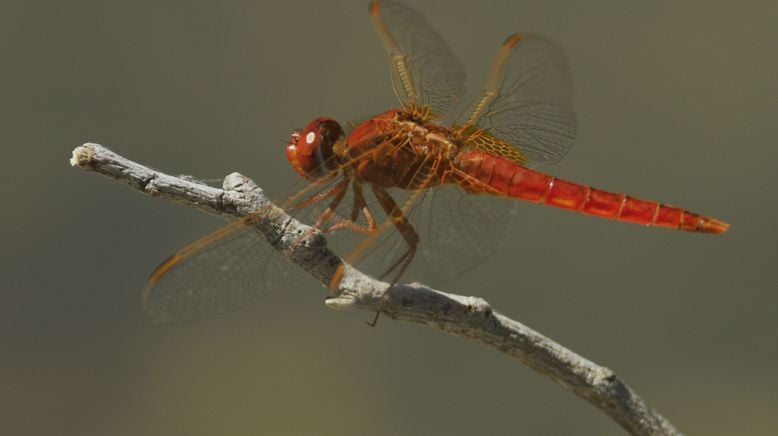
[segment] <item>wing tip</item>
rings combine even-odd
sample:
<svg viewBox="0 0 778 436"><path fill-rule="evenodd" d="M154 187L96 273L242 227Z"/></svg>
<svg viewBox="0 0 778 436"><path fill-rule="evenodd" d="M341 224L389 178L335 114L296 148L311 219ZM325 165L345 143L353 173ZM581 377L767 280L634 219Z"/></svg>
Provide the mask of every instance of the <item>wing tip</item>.
<svg viewBox="0 0 778 436"><path fill-rule="evenodd" d="M380 13L380 4L379 0L371 0L369 4L368 10L370 15L373 16L378 16Z"/></svg>
<svg viewBox="0 0 778 436"><path fill-rule="evenodd" d="M167 272L183 258L177 253L170 256L157 267L148 278L142 292L142 302L144 310L149 311L150 305L151 293L152 289Z"/></svg>
<svg viewBox="0 0 778 436"><path fill-rule="evenodd" d="M503 43L504 48L509 48L509 49L514 47L518 44L525 38L525 34L521 33L515 33L513 34L508 36Z"/></svg>
<svg viewBox="0 0 778 436"><path fill-rule="evenodd" d="M155 284L168 271L177 263L183 258L177 252L163 261L151 274L148 279L148 285L149 287Z"/></svg>

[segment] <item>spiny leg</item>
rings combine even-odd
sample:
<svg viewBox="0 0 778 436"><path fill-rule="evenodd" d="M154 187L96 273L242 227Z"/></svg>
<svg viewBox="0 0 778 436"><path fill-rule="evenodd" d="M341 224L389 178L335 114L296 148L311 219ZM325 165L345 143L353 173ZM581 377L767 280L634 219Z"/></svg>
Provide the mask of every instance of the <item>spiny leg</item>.
<svg viewBox="0 0 778 436"><path fill-rule="evenodd" d="M344 178L344 179L331 187L289 207L290 210L299 210L322 201L327 198L338 195L345 190L350 180L349 178Z"/></svg>
<svg viewBox="0 0 778 436"><path fill-rule="evenodd" d="M298 237L296 242L292 244L293 249L295 247L314 231L319 230L324 223L331 219L346 194L348 185L352 180L345 176L344 179L332 187L295 206L293 209L302 208L321 201L329 197L335 196L327 207L318 218L308 231Z"/></svg>
<svg viewBox="0 0 778 436"><path fill-rule="evenodd" d="M438 173L442 160L437 156L426 156L416 168L412 175L406 182L405 186L413 191L411 195L405 202L401 209L385 189L374 187L373 192L392 223L406 242L408 248L380 277L381 281L388 276L393 275L389 285L382 296L382 303L385 299L388 291L399 279L409 266L415 256L420 239L417 233L408 219L407 214L427 189L433 179ZM368 324L374 327L380 314L379 309L373 322Z"/></svg>
<svg viewBox="0 0 778 436"><path fill-rule="evenodd" d="M334 187L332 191L337 191L333 199L314 224L313 227L317 229L321 228L321 226L332 218L346 194L348 185L352 181L348 178L344 178L344 180Z"/></svg>
<svg viewBox="0 0 778 436"><path fill-rule="evenodd" d="M344 228L366 234L373 233L377 228L376 222L368 206L363 194L361 184L355 181L352 185L354 196L354 200L350 220L342 219L337 223L324 230L325 234ZM364 215L366 220L366 225L360 225L357 221L359 217L360 213Z"/></svg>
<svg viewBox="0 0 778 436"><path fill-rule="evenodd" d="M294 210L302 208L302 204L311 204L307 201L309 200L298 202L298 200L306 195L311 191L319 187L326 186L326 184L331 182L338 177L340 168L338 168L338 171L334 171L326 176L322 178L309 183L302 189L287 199L281 206L282 209L287 210ZM322 193L312 196L312 198L319 197ZM328 192L331 189L325 188L324 192Z"/></svg>
<svg viewBox="0 0 778 436"><path fill-rule="evenodd" d="M370 247L375 244L384 233L392 228L396 228L405 240L408 247L407 251L381 277L395 272L393 279L384 292L382 298L386 298L386 291L392 287L407 268L414 257L420 238L407 219L405 211L409 211L415 204L426 190L432 178L436 176L439 162L434 161L432 167L436 171L428 171L424 174L427 162L436 157L428 157L417 167L411 180L421 180L420 183L408 183L416 188L405 201L402 208L398 206L385 189L373 186L373 192L387 215L390 219L383 223L364 239L344 258L344 262L340 265L330 279L329 286L331 290L337 289L346 271L346 265L353 265L367 254ZM370 325L374 326L380 312L379 307L376 317Z"/></svg>
<svg viewBox="0 0 778 436"><path fill-rule="evenodd" d="M387 269L379 278L382 280L401 265L403 266L396 274L390 284L394 285L410 263L416 252L420 239L414 228L401 209L390 195L382 188L374 188L373 191L382 207L407 244L408 248L404 254Z"/></svg>
<svg viewBox="0 0 778 436"><path fill-rule="evenodd" d="M369 252L369 248L377 243L380 237L392 228L397 228L401 231L401 235L409 240L408 245L414 247L413 253L401 256L405 265L396 276L386 289L391 288L407 266L410 257L411 259L419 240L418 236L409 223L400 229L396 225L393 219L389 219L380 224L370 235L362 240L348 255L343 258L343 262L337 269L330 279L329 289L335 290L339 287L340 283L343 278L346 271L346 265L353 265L361 259ZM387 215L391 216L393 215L401 217L400 219L407 221L403 212L389 196L384 189L380 189L380 193L376 193L375 187L373 191L376 197L384 199L382 203L382 209L389 210L397 210L393 213L386 211ZM412 194L404 203L404 208L407 209L414 205L424 190L416 190ZM377 315L373 322L368 324L374 326L378 317ZM393 271L397 268L396 266L390 269Z"/></svg>
<svg viewBox="0 0 778 436"><path fill-rule="evenodd" d="M397 204L384 188L373 187L373 192L387 215L407 244L407 250L378 278L381 280L390 275L392 275L389 285L381 296L381 306L386 298L386 294L396 283L408 267L415 256L420 239L418 235L403 211ZM375 326L380 315L380 307L373 321L368 323L368 325ZM408 199L412 203L419 194L416 194Z"/></svg>

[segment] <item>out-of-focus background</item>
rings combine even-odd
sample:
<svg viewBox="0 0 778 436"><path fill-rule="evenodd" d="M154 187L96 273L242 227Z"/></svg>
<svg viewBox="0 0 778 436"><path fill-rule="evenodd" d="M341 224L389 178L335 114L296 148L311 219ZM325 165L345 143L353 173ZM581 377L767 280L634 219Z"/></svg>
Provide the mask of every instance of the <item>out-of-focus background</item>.
<svg viewBox="0 0 778 436"><path fill-rule="evenodd" d="M621 434L623 430L586 402L495 350L421 327L383 320L376 329L364 326L369 313L338 313L323 306L325 290L311 278L295 288L281 289L244 311L175 328L151 327L140 308L139 291L148 273L173 250L222 224L220 220L184 207L145 197L111 181L68 166L71 150L85 141L99 142L134 160L171 172L218 179L235 170L252 177L274 196L299 180L285 161L282 140L313 117L325 115L345 121L362 119L396 104L390 87L386 55L368 20L366 1L235 1L35 2L10 0L0 4L0 60L3 219L0 228L0 351L0 433L9 435L490 434ZM427 0L414 3L468 67L469 89L477 89L500 42L510 33L521 30L544 33L565 47L572 67L579 127L577 143L562 164L547 168L553 175L682 206L732 222L731 232L718 237L614 223L525 203L504 245L493 259L445 290L486 298L500 310L613 370L687 434L774 434L778 426L778 206L778 81L778 5L775 1L588 2Z"/></svg>

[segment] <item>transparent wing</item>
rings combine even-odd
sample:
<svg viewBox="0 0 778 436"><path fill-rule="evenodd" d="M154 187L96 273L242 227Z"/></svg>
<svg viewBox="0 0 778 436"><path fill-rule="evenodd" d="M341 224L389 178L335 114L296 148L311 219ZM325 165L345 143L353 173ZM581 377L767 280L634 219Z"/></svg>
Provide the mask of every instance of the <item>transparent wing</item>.
<svg viewBox="0 0 778 436"><path fill-rule="evenodd" d="M298 267L276 252L261 232L251 223L250 216L233 222L182 249L160 265L151 275L143 292L144 307L153 322L161 324L178 324L233 310L258 298L265 290L287 284L298 274L293 274Z"/></svg>
<svg viewBox="0 0 778 436"><path fill-rule="evenodd" d="M518 203L507 199L486 194L472 195L453 185L444 185L429 190L423 201L411 211L411 219L421 236L421 241L418 259L418 269L422 269L432 283L441 284L468 272L492 256L500 246L516 215Z"/></svg>
<svg viewBox="0 0 778 436"><path fill-rule="evenodd" d="M371 18L381 39L389 54L392 82L395 93L402 104L407 107L418 106L429 106L434 114L441 117L447 115L464 93L465 85L465 72L460 62L452 53L444 41L430 26L420 14L407 6L389 1L375 1L370 4Z"/></svg>
<svg viewBox="0 0 778 436"><path fill-rule="evenodd" d="M231 311L251 303L270 290L287 286L304 275L299 267L282 256L256 227L244 218L233 222L181 250L160 265L151 276L143 294L144 307L152 321L158 324L179 324ZM465 273L492 255L498 247L514 216L516 202L486 195L471 195L455 186L443 186L416 192L396 190L392 194L398 203L409 207L404 211L420 238L418 249L408 269L402 268L403 279L439 284ZM367 195L369 209L374 212L378 227L387 231L366 235L344 230L328 234L328 244L336 253L344 255L361 246L366 249L353 264L367 273L380 278L402 260L408 249L407 241L395 228L373 196ZM298 211L297 215L309 222L329 203L322 201ZM351 219L351 198L346 198L338 209L338 220ZM404 201L407 196L414 196L413 202ZM394 279L390 273L386 279Z"/></svg>
<svg viewBox="0 0 778 436"><path fill-rule="evenodd" d="M267 210L261 209L251 214L232 222L178 251L159 266L151 275L143 292L144 307L153 322L161 324L176 324L199 319L233 310L254 301L270 289L287 287L306 274L300 274L301 269L278 252L273 246L276 241L269 241L259 228L254 224ZM348 220L352 217L354 199L347 182L337 168L330 176L316 181L302 180L276 204L305 224L315 224L329 207L335 208L335 214L322 228ZM338 194L344 192L349 195L343 196L338 203L333 204ZM361 156L341 165L355 165ZM340 238L343 242L353 241L357 236ZM333 243L336 249L344 244Z"/></svg>
<svg viewBox="0 0 778 436"><path fill-rule="evenodd" d="M404 206L403 211L419 238L418 246L411 264L402 274L401 281L419 281L432 285L443 284L471 270L494 254L499 247L516 214L517 202L487 194L473 195L454 185L446 185L415 192L411 192L395 189L389 191L396 203ZM396 227L392 225L375 200L371 198L370 209L374 211L378 221L387 227L385 232L368 235L358 244L366 250L356 259L345 258L362 271L378 277L385 274L402 259L409 247L406 239ZM390 272L384 279L390 281L393 277Z"/></svg>
<svg viewBox="0 0 778 436"><path fill-rule="evenodd" d="M255 212L228 224L183 248L165 261L152 273L143 292L143 305L152 321L159 324L179 324L234 310L256 300L269 290L291 286L300 278L302 269L282 255L272 246L279 241L269 241L255 223L267 210L260 209ZM334 177L317 183L300 181L281 204L303 222L312 224L329 204L330 196L325 195L341 182L343 178ZM299 210L293 210L290 205L322 197Z"/></svg>
<svg viewBox="0 0 778 436"><path fill-rule="evenodd" d="M467 118L458 122L465 132L473 133L470 143L477 148L502 156L529 167L537 167L561 160L573 144L576 131L576 122L572 107L572 88L567 61L561 48L550 40L531 34L517 34L507 38L495 59L481 97L471 105Z"/></svg>

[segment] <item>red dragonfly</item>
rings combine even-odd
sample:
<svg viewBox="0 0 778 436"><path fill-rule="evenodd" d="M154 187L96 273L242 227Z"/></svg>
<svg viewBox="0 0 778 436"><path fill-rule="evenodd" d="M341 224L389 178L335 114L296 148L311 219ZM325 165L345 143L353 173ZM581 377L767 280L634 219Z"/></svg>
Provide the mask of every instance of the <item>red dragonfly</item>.
<svg viewBox="0 0 778 436"><path fill-rule="evenodd" d="M561 160L573 144L576 125L571 106L571 86L565 57L557 45L540 36L520 33L509 36L500 47L479 97L451 123L443 123L464 93L465 70L444 43L419 14L408 7L387 1L372 1L369 15L390 57L392 85L401 105L356 125L348 135L337 121L323 117L312 120L304 129L294 131L285 151L295 171L306 179L307 186L283 205L289 210L307 210L315 228L326 233L341 229L364 235L343 260L351 264L378 257L377 272L394 284L420 252L433 268L445 264L459 272L463 268L447 259L464 254L464 266L472 266L493 252L509 219L515 198L618 221L705 233L724 233L729 225L725 222L662 203L635 198L556 178L534 169ZM159 266L149 278L143 301L152 318L160 322L179 322L228 310L255 298L264 289L277 283L274 277L289 268L262 261L270 250L266 240L254 229L251 214L187 246ZM330 287L336 289L343 270L333 276Z"/></svg>

